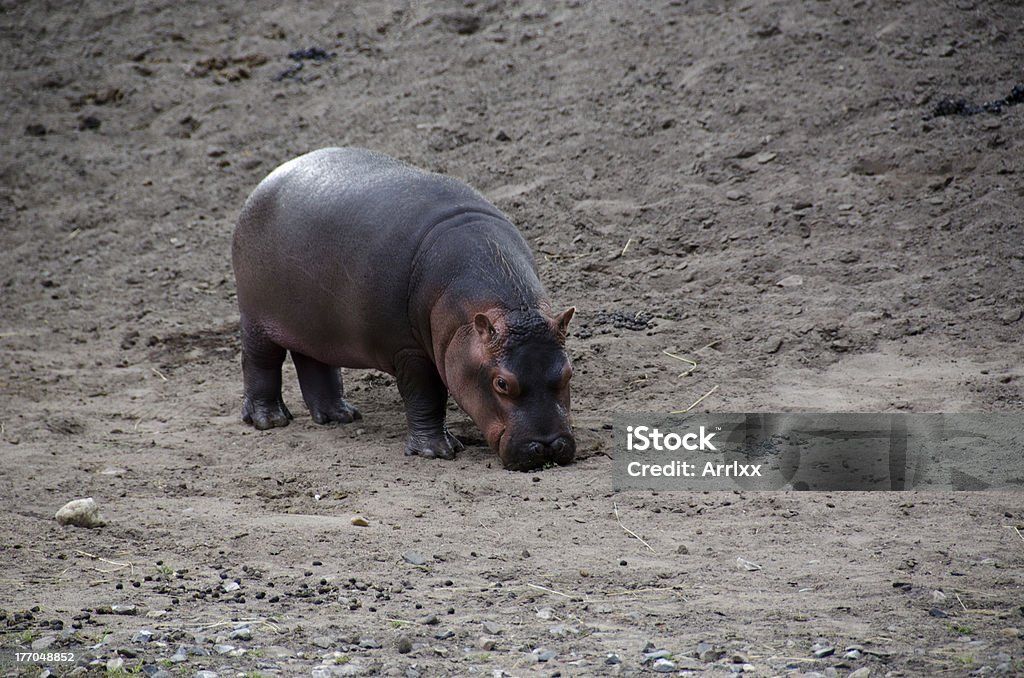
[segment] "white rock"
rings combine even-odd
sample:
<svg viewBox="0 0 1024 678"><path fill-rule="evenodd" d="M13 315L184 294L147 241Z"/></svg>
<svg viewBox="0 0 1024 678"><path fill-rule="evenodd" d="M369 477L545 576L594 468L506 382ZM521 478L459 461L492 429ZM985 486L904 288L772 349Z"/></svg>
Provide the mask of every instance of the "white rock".
<svg viewBox="0 0 1024 678"><path fill-rule="evenodd" d="M92 497L70 501L54 514L57 522L63 525L71 525L88 528L100 527L106 523L99 515L99 507Z"/></svg>

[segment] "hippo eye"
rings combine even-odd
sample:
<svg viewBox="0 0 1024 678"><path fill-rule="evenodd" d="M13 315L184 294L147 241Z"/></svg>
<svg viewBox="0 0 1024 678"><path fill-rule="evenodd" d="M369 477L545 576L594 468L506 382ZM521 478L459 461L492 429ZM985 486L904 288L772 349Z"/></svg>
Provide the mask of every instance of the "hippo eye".
<svg viewBox="0 0 1024 678"><path fill-rule="evenodd" d="M505 378L499 376L494 379L494 387L497 392L503 394L508 395L510 391L509 385Z"/></svg>

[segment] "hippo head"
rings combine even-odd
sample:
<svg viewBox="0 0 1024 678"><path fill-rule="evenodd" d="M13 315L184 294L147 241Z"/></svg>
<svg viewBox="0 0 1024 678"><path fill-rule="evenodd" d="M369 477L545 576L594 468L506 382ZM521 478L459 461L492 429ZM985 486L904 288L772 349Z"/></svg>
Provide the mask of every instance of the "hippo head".
<svg viewBox="0 0 1024 678"><path fill-rule="evenodd" d="M576 308L570 308L553 318L537 310L510 311L495 309L476 314L471 327L465 328L460 350L449 351L445 359L450 389L454 398L480 428L491 448L497 451L504 466L511 470L529 470L553 463L564 465L571 463L575 454L576 444L570 425L570 383L572 369L565 347L566 330Z"/></svg>

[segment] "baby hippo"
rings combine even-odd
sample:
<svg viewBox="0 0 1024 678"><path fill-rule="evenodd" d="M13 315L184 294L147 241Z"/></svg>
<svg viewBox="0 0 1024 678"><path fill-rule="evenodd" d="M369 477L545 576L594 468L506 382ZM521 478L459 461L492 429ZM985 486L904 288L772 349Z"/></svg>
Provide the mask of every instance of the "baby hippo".
<svg viewBox="0 0 1024 678"><path fill-rule="evenodd" d="M395 376L406 410L409 431L405 454L450 459L464 446L445 428L446 403L449 392L480 429L507 469L527 470L553 463L569 465L575 456L575 442L570 423L571 365L565 349L567 327L575 308L553 314L526 241L503 214L469 186L451 178L423 171L381 154L356 148L326 148L298 157L277 168L256 187L243 206L234 235L232 252L240 315L244 387L243 420L260 429L287 425L292 416L281 399L282 363L290 351L304 399L316 423L350 422L362 416L344 397L339 367L378 369Z"/></svg>

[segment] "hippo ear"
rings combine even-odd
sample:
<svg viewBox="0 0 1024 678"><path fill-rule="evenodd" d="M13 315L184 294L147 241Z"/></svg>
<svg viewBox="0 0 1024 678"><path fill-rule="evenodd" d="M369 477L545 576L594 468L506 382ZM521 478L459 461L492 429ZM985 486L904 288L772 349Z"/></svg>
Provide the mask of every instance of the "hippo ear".
<svg viewBox="0 0 1024 678"><path fill-rule="evenodd" d="M566 337L568 325L575 313L575 306L568 308L556 317L555 320L556 326L560 337L564 339Z"/></svg>
<svg viewBox="0 0 1024 678"><path fill-rule="evenodd" d="M489 344L493 339L496 333L495 328L489 317L482 313L477 313L474 318L474 326L483 343Z"/></svg>

